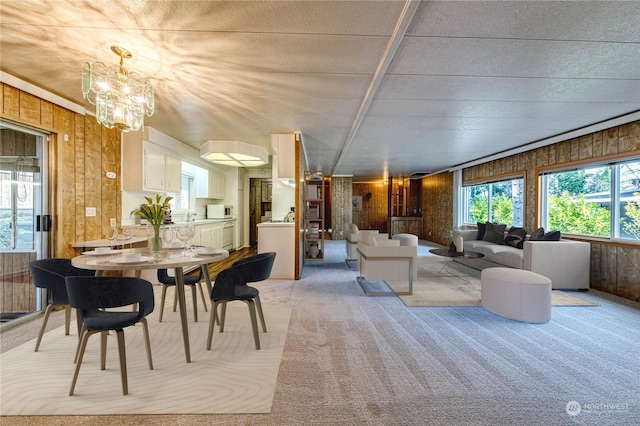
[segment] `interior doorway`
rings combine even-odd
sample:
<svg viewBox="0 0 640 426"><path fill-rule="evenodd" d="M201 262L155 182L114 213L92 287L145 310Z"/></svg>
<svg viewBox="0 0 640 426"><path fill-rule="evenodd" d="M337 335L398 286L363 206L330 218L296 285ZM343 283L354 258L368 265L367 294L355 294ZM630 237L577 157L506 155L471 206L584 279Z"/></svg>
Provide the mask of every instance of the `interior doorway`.
<svg viewBox="0 0 640 426"><path fill-rule="evenodd" d="M48 257L48 232L51 222L48 214L47 191L47 152L46 147L47 135L3 120L0 124L0 261L2 266L0 274L0 284L3 297L0 306L0 325L5 326L9 323L41 310L46 303L46 294L36 290L29 271L29 261Z"/></svg>

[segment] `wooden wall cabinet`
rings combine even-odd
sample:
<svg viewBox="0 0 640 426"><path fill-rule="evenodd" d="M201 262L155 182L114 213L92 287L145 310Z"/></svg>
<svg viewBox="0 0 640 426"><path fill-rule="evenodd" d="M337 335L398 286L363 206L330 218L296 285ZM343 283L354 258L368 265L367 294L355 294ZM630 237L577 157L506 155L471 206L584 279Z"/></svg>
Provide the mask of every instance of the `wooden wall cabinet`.
<svg viewBox="0 0 640 426"><path fill-rule="evenodd" d="M407 233L416 235L420 238L422 238L423 221L422 217L390 217L390 223L391 235L403 233Z"/></svg>

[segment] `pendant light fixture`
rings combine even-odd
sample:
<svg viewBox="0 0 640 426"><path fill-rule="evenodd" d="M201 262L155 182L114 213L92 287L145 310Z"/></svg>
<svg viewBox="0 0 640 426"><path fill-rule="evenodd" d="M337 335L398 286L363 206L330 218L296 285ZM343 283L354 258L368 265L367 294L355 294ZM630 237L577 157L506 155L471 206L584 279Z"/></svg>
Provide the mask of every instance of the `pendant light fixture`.
<svg viewBox="0 0 640 426"><path fill-rule="evenodd" d="M200 156L205 159L214 163L231 166L242 167L252 167L267 164L269 155L266 149L260 146L255 145L233 140L209 140L202 145L200 149Z"/></svg>
<svg viewBox="0 0 640 426"><path fill-rule="evenodd" d="M128 71L123 65L124 58L129 59L133 56L127 49L113 44L110 49L121 58L119 66L114 65L107 67L103 62L95 62L91 65L88 61L83 65L82 78L82 87L83 97L96 107L96 120L107 128L117 128L124 132L137 131L142 127L145 115L150 116L154 114L154 90L149 80L143 78L137 73Z"/></svg>

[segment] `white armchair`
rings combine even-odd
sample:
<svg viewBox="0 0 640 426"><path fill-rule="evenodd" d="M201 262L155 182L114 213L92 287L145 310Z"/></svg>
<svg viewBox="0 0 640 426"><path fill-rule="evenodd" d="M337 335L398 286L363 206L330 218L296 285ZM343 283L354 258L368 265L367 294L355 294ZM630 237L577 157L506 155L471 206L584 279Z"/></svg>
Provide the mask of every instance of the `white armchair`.
<svg viewBox="0 0 640 426"><path fill-rule="evenodd" d="M384 233L382 234L377 230L359 230L357 225L351 223L345 235L345 245L346 257L345 261L350 268L351 268L350 262L358 260L357 243L362 240L364 234L369 234L373 235L378 240L384 240L388 239L388 234Z"/></svg>
<svg viewBox="0 0 640 426"><path fill-rule="evenodd" d="M400 246L400 240L378 239L373 234L365 234L361 241L357 242L357 250L358 254L360 275L358 281L362 287L362 280L375 281L408 281L410 289L406 292L391 292L388 294L412 294L413 281L417 279L417 246ZM364 287L363 291L369 295Z"/></svg>

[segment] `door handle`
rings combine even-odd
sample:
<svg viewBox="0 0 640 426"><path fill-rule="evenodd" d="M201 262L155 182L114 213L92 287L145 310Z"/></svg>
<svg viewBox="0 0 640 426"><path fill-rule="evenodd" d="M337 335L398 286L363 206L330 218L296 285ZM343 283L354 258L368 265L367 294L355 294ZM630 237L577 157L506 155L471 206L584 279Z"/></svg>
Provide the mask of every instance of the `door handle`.
<svg viewBox="0 0 640 426"><path fill-rule="evenodd" d="M51 216L48 214L42 216L42 231L45 232L49 232L51 228L52 224Z"/></svg>

